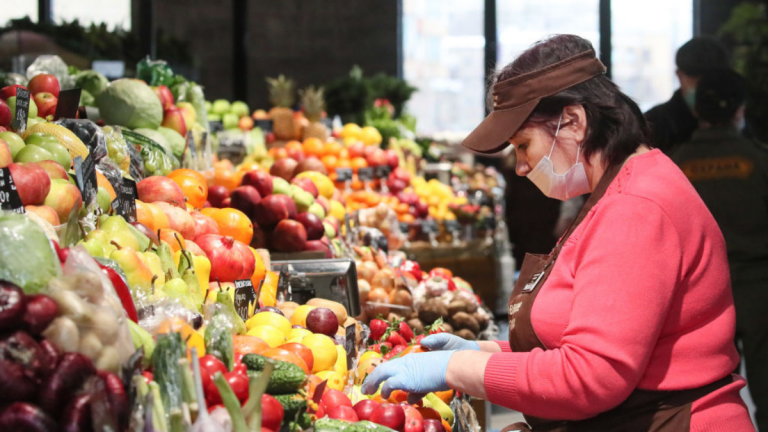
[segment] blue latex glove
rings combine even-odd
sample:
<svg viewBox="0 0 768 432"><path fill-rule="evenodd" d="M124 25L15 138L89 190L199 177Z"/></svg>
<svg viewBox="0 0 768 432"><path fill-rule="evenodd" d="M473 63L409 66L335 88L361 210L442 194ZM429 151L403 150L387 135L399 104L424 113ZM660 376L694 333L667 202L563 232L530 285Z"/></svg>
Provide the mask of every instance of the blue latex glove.
<svg viewBox="0 0 768 432"><path fill-rule="evenodd" d="M432 335L426 337L422 340L420 345L424 348L430 351L447 350L480 350L479 344L475 341L466 340L460 337L447 333L440 333Z"/></svg>
<svg viewBox="0 0 768 432"><path fill-rule="evenodd" d="M396 359L390 360L376 367L372 373L366 377L361 389L364 394L374 394L384 381L381 391L382 399L388 399L393 390L402 390L410 393L408 399L409 403L414 403L422 398L428 393L436 391L444 391L449 389L446 382L446 372L450 358L455 351L437 351L425 353L412 354Z"/></svg>

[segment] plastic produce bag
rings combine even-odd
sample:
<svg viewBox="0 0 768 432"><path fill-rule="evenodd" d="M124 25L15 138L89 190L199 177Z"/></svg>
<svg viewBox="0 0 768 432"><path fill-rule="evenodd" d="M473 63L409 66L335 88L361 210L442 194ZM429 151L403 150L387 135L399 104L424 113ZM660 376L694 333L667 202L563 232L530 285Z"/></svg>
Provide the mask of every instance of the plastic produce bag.
<svg viewBox="0 0 768 432"><path fill-rule="evenodd" d="M196 122L205 128L206 131L210 131L208 122L207 111L205 104L205 98L202 86L198 84L184 80L179 80L170 87L176 102L188 102L192 104L195 109L197 116Z"/></svg>
<svg viewBox="0 0 768 432"><path fill-rule="evenodd" d="M109 158L116 163L120 170L126 173L128 173L131 161L128 146L122 134L120 127L104 126L102 131L106 140L106 145Z"/></svg>
<svg viewBox="0 0 768 432"><path fill-rule="evenodd" d="M41 227L23 214L0 211L0 280L6 280L14 283L19 286L28 294L33 294L42 290L50 279L61 274L61 266L55 251L51 243Z"/></svg>
<svg viewBox="0 0 768 432"><path fill-rule="evenodd" d="M101 129L93 121L86 119L63 119L54 123L65 127L71 131L88 147L91 157L94 157L97 162L108 155L107 145L105 136Z"/></svg>
<svg viewBox="0 0 768 432"><path fill-rule="evenodd" d="M145 81L148 85L153 86L165 85L168 86L172 84L173 80L173 71L164 60L151 60L148 55L138 63L136 69L136 77L141 80Z"/></svg>
<svg viewBox="0 0 768 432"><path fill-rule="evenodd" d="M115 190L117 190L122 183L122 173L119 167L112 159L108 158L103 158L97 163L96 168L98 172L105 176Z"/></svg>
<svg viewBox="0 0 768 432"><path fill-rule="evenodd" d="M64 274L51 280L48 285L48 294L56 301L59 307L58 316L42 334L64 352L78 352L90 358L98 369L118 373L123 362L127 361L135 351L123 307L110 281L84 247L77 246L69 249L68 257L63 269Z"/></svg>
<svg viewBox="0 0 768 432"><path fill-rule="evenodd" d="M33 63L27 68L26 76L28 80L39 74L50 74L56 76L59 82L60 87L62 90L74 88L74 81L70 75L66 64L58 55L42 55L37 57Z"/></svg>

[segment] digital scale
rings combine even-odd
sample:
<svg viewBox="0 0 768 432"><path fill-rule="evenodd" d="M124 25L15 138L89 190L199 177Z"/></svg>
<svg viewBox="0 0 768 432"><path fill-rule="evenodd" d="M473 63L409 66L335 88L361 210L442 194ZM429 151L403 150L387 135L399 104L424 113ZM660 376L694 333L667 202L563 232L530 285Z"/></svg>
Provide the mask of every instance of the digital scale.
<svg viewBox="0 0 768 432"><path fill-rule="evenodd" d="M311 298L321 298L335 301L344 305L350 316L360 315L361 311L359 296L355 261L350 259L319 259L315 260L272 261L272 271L280 273L280 280L278 284L278 296L282 295L287 300L293 301L299 304L304 304Z"/></svg>

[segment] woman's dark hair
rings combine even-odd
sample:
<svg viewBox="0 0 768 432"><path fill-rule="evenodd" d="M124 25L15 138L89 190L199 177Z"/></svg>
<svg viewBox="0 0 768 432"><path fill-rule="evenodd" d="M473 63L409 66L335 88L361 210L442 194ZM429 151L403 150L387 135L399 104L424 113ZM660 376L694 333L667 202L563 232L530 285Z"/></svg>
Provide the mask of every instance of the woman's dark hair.
<svg viewBox="0 0 768 432"><path fill-rule="evenodd" d="M620 163L635 151L643 143L648 144L649 135L648 124L641 110L633 100L619 90L618 86L604 75L599 75L556 94L542 99L527 120L525 124L547 125L554 136L557 123L565 107L572 105L582 105L586 113L587 125L583 149L584 155L588 159L597 151L602 152L603 162L609 165ZM556 35L547 39L539 41L496 74L494 82L506 79L536 70L592 49L592 43L576 35Z"/></svg>
<svg viewBox="0 0 768 432"><path fill-rule="evenodd" d="M715 126L726 126L732 124L737 111L745 104L747 95L747 87L745 79L735 71L730 69L719 69L707 72L703 75L696 88L695 111L700 119Z"/></svg>

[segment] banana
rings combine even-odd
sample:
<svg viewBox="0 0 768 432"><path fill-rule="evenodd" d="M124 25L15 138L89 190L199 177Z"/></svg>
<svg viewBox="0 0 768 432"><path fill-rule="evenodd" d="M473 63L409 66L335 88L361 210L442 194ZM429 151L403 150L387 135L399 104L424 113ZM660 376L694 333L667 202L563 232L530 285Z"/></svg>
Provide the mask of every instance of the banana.
<svg viewBox="0 0 768 432"><path fill-rule="evenodd" d="M438 411L441 417L447 421L448 423L452 425L454 421L454 416L453 412L450 407L446 404L438 397L433 393L429 393L424 399L425 403L424 406L427 406L426 402L428 401L432 408Z"/></svg>

